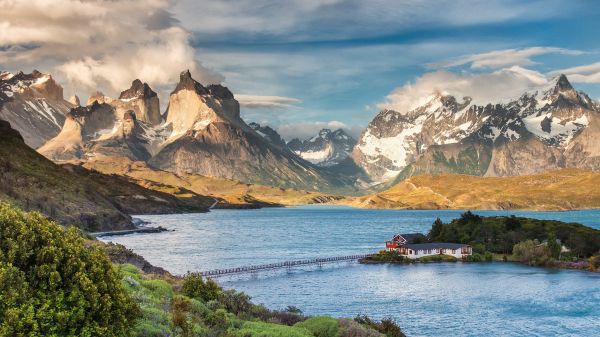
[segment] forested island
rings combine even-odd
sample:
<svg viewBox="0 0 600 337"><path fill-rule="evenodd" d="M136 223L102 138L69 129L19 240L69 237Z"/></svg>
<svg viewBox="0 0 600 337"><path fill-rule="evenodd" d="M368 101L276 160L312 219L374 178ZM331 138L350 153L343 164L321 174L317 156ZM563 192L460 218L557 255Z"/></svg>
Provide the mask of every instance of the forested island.
<svg viewBox="0 0 600 337"><path fill-rule="evenodd" d="M544 220L512 216L495 216L483 217L467 211L458 218L446 223L437 218L428 233L415 236L413 243L431 243L444 242L468 244L472 247L473 254L460 259L452 256L442 255L428 256L416 259L410 259L393 250L383 250L361 261L364 263L391 263L452 262L461 260L466 262L499 261L514 261L533 266L553 267L594 271L600 271L600 231L577 223L569 223L553 220Z"/></svg>

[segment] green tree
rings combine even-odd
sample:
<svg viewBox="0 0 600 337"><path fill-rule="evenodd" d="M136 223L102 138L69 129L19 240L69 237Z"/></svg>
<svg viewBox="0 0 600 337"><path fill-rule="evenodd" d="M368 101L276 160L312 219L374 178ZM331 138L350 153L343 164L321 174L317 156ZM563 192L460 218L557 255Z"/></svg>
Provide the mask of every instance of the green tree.
<svg viewBox="0 0 600 337"><path fill-rule="evenodd" d="M38 213L25 213L12 207L5 203L0 203L0 336L128 336L139 311L137 305L130 299L121 285L119 276L104 253L95 247L85 247L84 240L74 228L67 230Z"/></svg>
<svg viewBox="0 0 600 337"><path fill-rule="evenodd" d="M442 236L442 232L444 228L444 224L440 218L437 218L434 222L430 231L428 235L429 240L432 241L438 241Z"/></svg>
<svg viewBox="0 0 600 337"><path fill-rule="evenodd" d="M557 240L556 235L553 231L548 234L547 241L547 245L550 251L552 258L557 259L559 259L561 251L561 245Z"/></svg>
<svg viewBox="0 0 600 337"><path fill-rule="evenodd" d="M510 217L506 217L504 223L505 227L507 231L513 231L521 228L521 223L518 218L515 217L517 216L511 215Z"/></svg>

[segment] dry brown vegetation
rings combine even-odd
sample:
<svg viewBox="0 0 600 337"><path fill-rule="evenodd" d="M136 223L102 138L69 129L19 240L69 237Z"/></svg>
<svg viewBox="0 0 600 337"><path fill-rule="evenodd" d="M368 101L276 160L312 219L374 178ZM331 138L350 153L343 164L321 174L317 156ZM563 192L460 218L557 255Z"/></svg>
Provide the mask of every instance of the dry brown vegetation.
<svg viewBox="0 0 600 337"><path fill-rule="evenodd" d="M401 182L385 191L361 197L351 198L340 201L340 203L366 208L415 209L516 209L539 210L568 210L600 207L600 172L587 171L576 169L563 169L534 175L505 177L483 177L453 174L434 176L427 175L412 177Z"/></svg>
<svg viewBox="0 0 600 337"><path fill-rule="evenodd" d="M134 161L121 157L105 157L83 162L83 166L108 174L117 174L131 178L144 187L176 195L181 198L185 196L185 190L202 195L213 197L218 200L217 207L255 207L285 205L294 205L325 202L336 197L326 194L289 188L286 189L261 185L248 184L228 179L191 174L181 175L149 167L145 162Z"/></svg>

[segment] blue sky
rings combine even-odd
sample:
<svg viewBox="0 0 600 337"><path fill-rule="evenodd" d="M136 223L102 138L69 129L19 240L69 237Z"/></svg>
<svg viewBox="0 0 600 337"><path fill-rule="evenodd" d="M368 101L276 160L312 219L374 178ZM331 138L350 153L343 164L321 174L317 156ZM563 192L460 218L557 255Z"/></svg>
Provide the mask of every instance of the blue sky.
<svg viewBox="0 0 600 337"><path fill-rule="evenodd" d="M203 84L222 82L232 90L242 105L242 115L247 119L276 127L286 138L311 136L323 127L346 127L356 136L381 108L406 111L422 97L441 90L460 97L467 95L479 101L500 100L543 83L560 72L565 72L576 87L600 99L600 1L434 0L118 0L111 1L95 0L30 0L25 1L0 1L0 69L13 71L38 69L52 74L65 86L65 95L77 94L83 99L98 89L114 97L136 78L149 83L159 94L164 108L181 71L187 69Z"/></svg>
<svg viewBox="0 0 600 337"><path fill-rule="evenodd" d="M202 64L222 74L226 84L237 94L252 95L281 96L279 101L270 109L268 100L251 108L243 107L243 115L250 120L277 125L286 136L293 134L297 124L302 122L307 132L313 132L310 122L319 127L330 121L341 122L356 132L365 126L378 111L378 106L389 93L424 74L442 69L449 72L475 74L495 71L513 64L537 71L549 77L553 71L600 62L600 3L593 1L314 1L293 2L261 1L221 2L218 6L212 2L180 1L174 9L175 17L193 33L197 57ZM470 55L515 49L525 52L531 47L540 47L540 51L524 58L500 54L495 57L507 60L501 67L476 67L470 62L444 68L439 64ZM600 97L600 86L596 83L573 83L596 99ZM294 100L282 106L283 96ZM210 14L211 20L203 19Z"/></svg>

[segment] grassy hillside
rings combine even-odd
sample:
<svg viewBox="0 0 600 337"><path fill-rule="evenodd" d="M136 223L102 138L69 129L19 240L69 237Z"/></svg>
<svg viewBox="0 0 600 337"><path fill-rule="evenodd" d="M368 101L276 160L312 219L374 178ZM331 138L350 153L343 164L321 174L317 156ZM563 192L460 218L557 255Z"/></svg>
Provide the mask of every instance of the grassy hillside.
<svg viewBox="0 0 600 337"><path fill-rule="evenodd" d="M239 207L255 207L285 205L295 205L324 202L338 197L316 192L309 192L290 188L286 189L282 188L242 183L237 181L199 175L180 175L170 172L152 168L143 162L134 161L121 157L113 157L109 158L99 158L91 161L83 162L83 166L108 174L117 174L131 178L144 187L172 194L177 189L185 189L200 194L214 197L219 200L216 208Z"/></svg>
<svg viewBox="0 0 600 337"><path fill-rule="evenodd" d="M385 191L366 196L343 200L342 203L358 207L371 208L414 209L518 209L541 210L564 210L600 207L600 189L594 188L600 184L600 172L596 172L573 169L564 169L528 176L500 177L482 177L452 174L436 176L427 175L412 177L401 182Z"/></svg>
<svg viewBox="0 0 600 337"><path fill-rule="evenodd" d="M171 194L146 189L122 177L105 175L75 166L58 166L26 145L18 133L12 129L8 123L0 121L0 200L8 201L26 210L36 210L64 224L74 224L85 230L92 231L124 229L133 227L129 214L152 213L171 213L185 211L204 211L214 202L212 198L203 197L188 191L177 189Z"/></svg>
<svg viewBox="0 0 600 337"><path fill-rule="evenodd" d="M26 213L0 202L0 292L0 336L92 336L189 337L193 336L244 337L405 337L394 321L387 319L378 322L362 316L354 320L325 317L306 317L295 307L278 310L271 310L253 303L246 294L221 288L216 282L204 279L197 274L192 273L183 278L174 277L159 269L143 268L156 274L145 273L132 264L111 264L108 257L114 260L135 260L134 254L118 253L114 246L108 246L96 241L86 241L74 227L67 230L37 213Z"/></svg>

